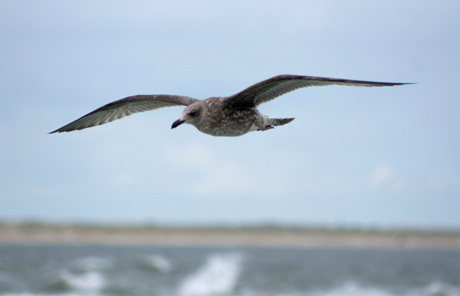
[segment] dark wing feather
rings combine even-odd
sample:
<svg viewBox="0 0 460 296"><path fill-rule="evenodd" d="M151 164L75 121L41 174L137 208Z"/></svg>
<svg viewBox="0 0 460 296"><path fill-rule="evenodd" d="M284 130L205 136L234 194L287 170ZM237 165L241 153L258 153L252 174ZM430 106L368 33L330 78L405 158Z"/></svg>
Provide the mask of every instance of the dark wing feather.
<svg viewBox="0 0 460 296"><path fill-rule="evenodd" d="M64 126L50 133L63 132L68 132L76 130L79 130L107 123L135 113L147 111L165 107L182 105L187 106L199 100L184 96L164 95L137 95L124 98L110 103L99 108Z"/></svg>
<svg viewBox="0 0 460 296"><path fill-rule="evenodd" d="M255 84L240 92L227 98L227 103L233 107L239 107L243 108L254 107L271 100L286 93L290 92L299 88L314 86L340 85L372 87L381 86L391 86L409 84L407 83L397 83L379 82L341 79L310 76L286 75L279 75Z"/></svg>

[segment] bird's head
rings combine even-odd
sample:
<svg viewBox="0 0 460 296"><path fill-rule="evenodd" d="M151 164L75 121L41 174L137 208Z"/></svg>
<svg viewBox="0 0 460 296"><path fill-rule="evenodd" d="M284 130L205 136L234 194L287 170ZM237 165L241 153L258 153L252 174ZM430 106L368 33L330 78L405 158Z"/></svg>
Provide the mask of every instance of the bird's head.
<svg viewBox="0 0 460 296"><path fill-rule="evenodd" d="M199 105L201 104L193 104L191 105L186 107L182 113L181 118L176 121L172 124L172 129L177 127L182 124L185 123L191 124L197 126L199 123L202 117L202 106Z"/></svg>

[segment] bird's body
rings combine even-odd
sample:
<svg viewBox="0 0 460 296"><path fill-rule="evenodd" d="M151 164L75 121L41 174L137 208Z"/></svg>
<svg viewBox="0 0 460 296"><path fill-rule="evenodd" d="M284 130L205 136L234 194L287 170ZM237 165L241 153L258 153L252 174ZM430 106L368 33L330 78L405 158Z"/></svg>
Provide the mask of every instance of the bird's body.
<svg viewBox="0 0 460 296"><path fill-rule="evenodd" d="M180 118L172 124L172 129L183 123L188 123L193 125L202 132L214 136L239 136L252 131L264 131L279 125L290 123L295 118L271 118L261 114L256 107L281 95L299 88L311 86L335 85L368 86L387 86L402 85L407 83L390 83L340 79L309 76L285 75L279 75L256 84L230 97L213 97L203 100L199 100L185 96L167 95L140 95L128 97L105 105L70 123L50 133L74 131L106 123L136 113L171 106L186 106Z"/></svg>
<svg viewBox="0 0 460 296"><path fill-rule="evenodd" d="M215 136L239 136L248 132L255 123L247 118L252 118L254 119L260 116L256 108L246 108L238 110L227 106L225 106L223 98L209 98L202 101L199 101L189 107L191 111L197 108L203 110L202 116L200 116L200 120L195 122L194 125L201 132Z"/></svg>
<svg viewBox="0 0 460 296"><path fill-rule="evenodd" d="M175 127L184 122L188 122L194 125L200 131L207 134L215 136L239 136L251 131L270 129L270 125L282 125L275 120L283 120L270 118L260 113L255 107L243 108L234 108L226 104L226 98L211 97L202 101L198 101L189 106L184 110L183 115L176 123ZM189 115L194 112L198 112L196 119ZM282 124L292 121L292 118Z"/></svg>

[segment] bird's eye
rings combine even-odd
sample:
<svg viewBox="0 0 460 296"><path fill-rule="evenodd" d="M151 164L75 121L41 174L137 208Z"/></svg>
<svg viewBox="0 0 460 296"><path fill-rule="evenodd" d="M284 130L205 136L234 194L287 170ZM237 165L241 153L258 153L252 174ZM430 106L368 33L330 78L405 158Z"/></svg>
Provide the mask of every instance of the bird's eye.
<svg viewBox="0 0 460 296"><path fill-rule="evenodd" d="M198 112L196 111L192 111L188 114L192 117L194 117L198 115Z"/></svg>

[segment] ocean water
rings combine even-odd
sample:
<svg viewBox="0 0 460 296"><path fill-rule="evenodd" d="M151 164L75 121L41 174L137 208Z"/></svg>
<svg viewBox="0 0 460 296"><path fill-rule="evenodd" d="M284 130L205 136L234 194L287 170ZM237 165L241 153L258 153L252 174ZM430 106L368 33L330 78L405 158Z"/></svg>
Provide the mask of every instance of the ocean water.
<svg viewBox="0 0 460 296"><path fill-rule="evenodd" d="M210 247L170 246L55 245L5 245L0 245L0 296L76 296L85 295L98 296L102 295L215 296L341 296L345 295L368 296L391 296L395 295L410 296L445 296L460 295L460 251L439 250L329 248Z"/></svg>

